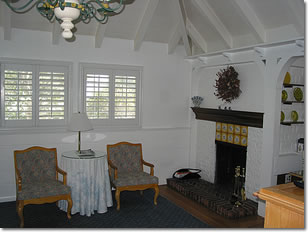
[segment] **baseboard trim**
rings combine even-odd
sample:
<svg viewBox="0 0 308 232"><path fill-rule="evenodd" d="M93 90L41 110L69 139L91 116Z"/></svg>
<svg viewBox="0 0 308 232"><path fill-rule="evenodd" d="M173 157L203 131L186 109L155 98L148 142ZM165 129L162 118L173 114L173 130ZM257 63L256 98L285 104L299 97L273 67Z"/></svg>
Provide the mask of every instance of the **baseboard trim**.
<svg viewBox="0 0 308 232"><path fill-rule="evenodd" d="M0 202L5 202L16 201L16 196L9 196L5 197L0 197Z"/></svg>

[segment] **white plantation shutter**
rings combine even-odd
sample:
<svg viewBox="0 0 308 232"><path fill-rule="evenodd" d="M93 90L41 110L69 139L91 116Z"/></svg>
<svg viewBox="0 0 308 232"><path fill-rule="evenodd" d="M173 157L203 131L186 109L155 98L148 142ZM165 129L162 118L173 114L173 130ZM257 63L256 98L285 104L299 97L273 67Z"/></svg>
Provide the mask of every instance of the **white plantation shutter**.
<svg viewBox="0 0 308 232"><path fill-rule="evenodd" d="M140 109L139 104L140 75L142 70L142 67L115 65L83 64L80 65L81 73L83 73L83 99L84 109L88 116L88 118L92 120L92 124L96 125L111 126L139 126L140 123L139 118L139 113Z"/></svg>
<svg viewBox="0 0 308 232"><path fill-rule="evenodd" d="M115 101L114 106L115 104L114 117L116 119L134 119L136 118L136 114L137 90L137 85L136 81L137 77L133 76L116 75L115 78L114 97Z"/></svg>
<svg viewBox="0 0 308 232"><path fill-rule="evenodd" d="M68 104L67 106L68 88L68 75L69 65L58 66L51 63L50 65L45 65L35 64L34 62L21 60L19 64L14 64L10 62L1 64L1 85L3 90L1 93L1 127L24 127L47 126L62 126L66 123Z"/></svg>
<svg viewBox="0 0 308 232"><path fill-rule="evenodd" d="M110 95L109 90L110 92L110 75L102 70L95 72L90 72L86 73L85 93L86 97L85 96L86 111L89 119L108 119L110 114L109 109Z"/></svg>
<svg viewBox="0 0 308 232"><path fill-rule="evenodd" d="M5 124L8 126L18 125L19 126L27 126L32 125L33 114L33 110L32 106L33 102L33 75L32 66L24 65L15 65L11 64L9 65L4 65L4 69L3 73L2 84L4 91L3 95L2 108L3 113L2 116L7 123Z"/></svg>
<svg viewBox="0 0 308 232"><path fill-rule="evenodd" d="M65 86L66 88L65 81L65 72L53 71L40 71L39 74L39 120L51 120L53 119L64 120L65 116Z"/></svg>

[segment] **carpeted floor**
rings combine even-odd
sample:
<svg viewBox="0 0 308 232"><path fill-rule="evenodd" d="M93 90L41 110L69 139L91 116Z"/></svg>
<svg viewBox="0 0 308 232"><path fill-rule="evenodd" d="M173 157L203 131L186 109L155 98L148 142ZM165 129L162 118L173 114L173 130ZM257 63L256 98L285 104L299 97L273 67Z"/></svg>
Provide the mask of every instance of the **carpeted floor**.
<svg viewBox="0 0 308 232"><path fill-rule="evenodd" d="M59 210L55 203L39 205L28 205L24 207L25 228L206 228L210 227L182 209L178 207L163 197L159 196L157 200L158 204L156 207L153 203L154 191L150 190L146 190L142 196L137 192L133 192L125 191L121 193L121 207L120 211L116 211L116 204L114 201L113 207L108 208L108 212L103 214L96 213L90 217L74 214L70 220L68 220L64 211ZM19 219L16 210L15 202L8 202L4 203L0 203L0 228L14 228L19 227Z"/></svg>

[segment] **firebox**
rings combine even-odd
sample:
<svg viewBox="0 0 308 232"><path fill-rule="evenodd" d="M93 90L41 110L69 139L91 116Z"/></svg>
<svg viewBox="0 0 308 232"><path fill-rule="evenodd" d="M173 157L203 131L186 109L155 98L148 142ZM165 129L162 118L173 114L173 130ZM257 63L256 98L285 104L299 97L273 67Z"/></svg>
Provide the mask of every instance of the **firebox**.
<svg viewBox="0 0 308 232"><path fill-rule="evenodd" d="M242 174L243 167L245 171L246 169L247 147L228 143L215 140L216 146L216 159L215 184L224 185L227 187L233 188L232 187L234 183L235 169L235 168L239 166L240 166L241 174Z"/></svg>

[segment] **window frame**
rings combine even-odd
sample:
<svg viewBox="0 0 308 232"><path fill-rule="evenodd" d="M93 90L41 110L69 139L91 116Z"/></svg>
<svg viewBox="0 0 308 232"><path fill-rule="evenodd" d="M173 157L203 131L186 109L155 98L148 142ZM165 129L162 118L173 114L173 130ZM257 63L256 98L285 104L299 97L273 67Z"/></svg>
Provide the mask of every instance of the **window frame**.
<svg viewBox="0 0 308 232"><path fill-rule="evenodd" d="M28 59L1 58L0 58L0 84L1 88L0 93L0 131L4 131L18 129L20 128L28 130L30 129L45 128L61 129L66 128L67 123L69 120L71 109L70 99L71 99L69 87L71 86L71 79L73 63L64 61L47 61ZM15 122L10 122L10 120L5 120L4 109L4 70L5 65L12 65L21 66L25 65L32 66L32 107L32 119L25 123L21 120L11 120ZM52 72L61 69L65 71L65 93L64 105L65 107L64 112L65 116L63 120L52 119L50 120L39 120L39 79L40 67L51 67L50 71Z"/></svg>
<svg viewBox="0 0 308 232"><path fill-rule="evenodd" d="M102 127L107 128L105 127L116 128L120 127L131 128L140 128L141 124L142 86L142 79L143 67L141 66L120 65L110 64L84 63L79 63L80 77L79 89L81 98L80 110L83 112L86 112L86 76L87 70L102 71L108 71L105 73L111 73L109 81L109 119L90 119L92 124L95 126ZM115 81L115 75L123 73L123 72L128 74L130 73L136 75L136 119L115 119L114 116L115 107L114 105L115 99L114 95Z"/></svg>

